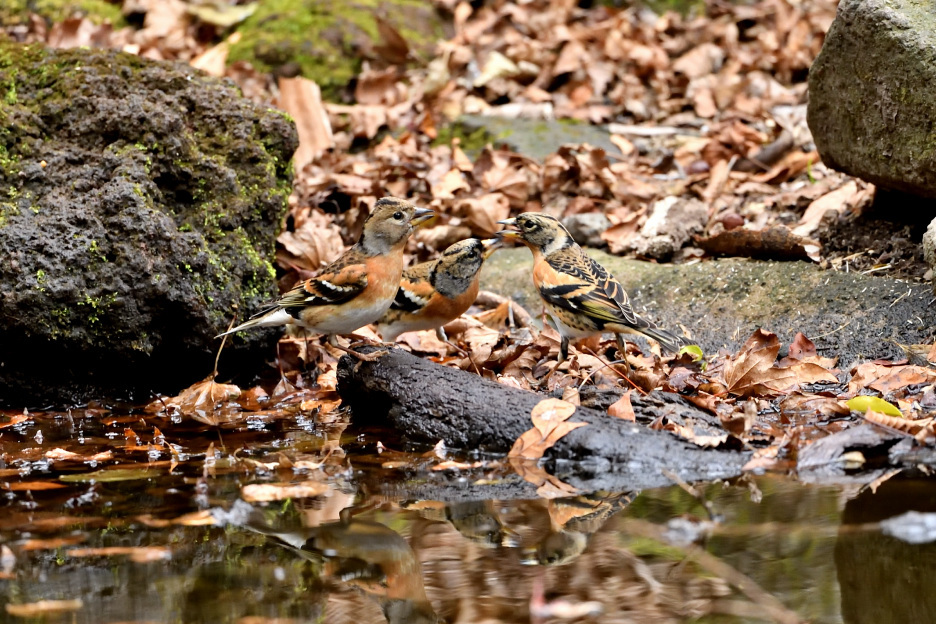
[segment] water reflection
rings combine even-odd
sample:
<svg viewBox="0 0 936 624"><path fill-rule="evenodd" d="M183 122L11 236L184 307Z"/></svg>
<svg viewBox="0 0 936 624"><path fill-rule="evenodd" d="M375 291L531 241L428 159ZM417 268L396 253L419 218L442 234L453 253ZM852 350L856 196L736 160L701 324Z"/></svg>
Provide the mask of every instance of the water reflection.
<svg viewBox="0 0 936 624"><path fill-rule="evenodd" d="M314 526L283 526L282 516L273 521L261 510L239 500L229 512L222 512L217 515L227 522L267 536L297 555L317 565L325 581L336 581L357 589L377 601L388 624L434 624L440 620L427 598L420 565L412 548L400 534L381 523L355 518L353 507L342 510L339 520Z"/></svg>
<svg viewBox="0 0 936 624"><path fill-rule="evenodd" d="M868 487L846 503L842 515L842 527L835 545L834 557L841 593L842 620L850 624L932 622L936 616L936 594L932 590L936 575L936 543L917 545L906 543L875 530L860 530L864 526L911 511L936 512L936 492L932 480L892 478L873 491Z"/></svg>
<svg viewBox="0 0 936 624"><path fill-rule="evenodd" d="M764 595L799 619L820 624L926 622L936 606L928 586L936 574L936 546L907 544L882 534L877 523L909 510L936 512L936 478L896 476L872 488L853 484L811 484L776 475L694 486L725 521L712 525L699 547L666 542L665 527L676 517L691 527L708 517L700 501L676 486L640 492L600 492L547 500L511 499L532 491L514 487L519 478L503 466L443 475L431 470L434 460L419 453L371 454L335 429L295 429L291 420L274 421L263 430L209 431L195 425L167 430L158 458L149 455L163 434L133 414L108 416L88 410L66 414L33 414L0 428L0 622L101 622L383 624L390 621L507 624L570 621L585 624L613 622L764 621ZM239 516L233 515L245 486L319 484L326 492L292 500L247 505ZM226 509L228 526L214 524L209 509ZM744 578L763 593L743 590ZM36 612L51 606L60 610L58 615ZM494 490L502 499L484 499Z"/></svg>

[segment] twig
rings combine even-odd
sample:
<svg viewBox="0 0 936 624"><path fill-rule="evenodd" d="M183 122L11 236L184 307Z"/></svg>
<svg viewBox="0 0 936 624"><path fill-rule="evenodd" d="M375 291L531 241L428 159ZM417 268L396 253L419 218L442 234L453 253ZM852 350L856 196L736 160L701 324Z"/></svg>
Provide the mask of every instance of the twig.
<svg viewBox="0 0 936 624"><path fill-rule="evenodd" d="M912 293L912 287L910 287L907 292L902 295L893 301L889 306L889 308L891 308L899 302L899 301L908 296Z"/></svg>
<svg viewBox="0 0 936 624"><path fill-rule="evenodd" d="M588 374L579 385L578 388L580 391L591 378L592 376L606 368L608 368L631 385L635 389L643 395L648 393L638 386L624 374L614 368L613 365L623 363L627 364L626 359L615 360L611 361L606 361L594 351L586 347L583 350L600 360L603 364L602 366Z"/></svg>
<svg viewBox="0 0 936 624"><path fill-rule="evenodd" d="M835 333L843 329L851 323L855 319L851 319L834 330L828 332L814 337L813 340L815 341Z"/></svg>
<svg viewBox="0 0 936 624"><path fill-rule="evenodd" d="M662 469L662 474L671 480L691 496L704 508L712 522L719 522L719 516L714 511L710 502L704 498L701 492L684 481L676 474L668 469Z"/></svg>

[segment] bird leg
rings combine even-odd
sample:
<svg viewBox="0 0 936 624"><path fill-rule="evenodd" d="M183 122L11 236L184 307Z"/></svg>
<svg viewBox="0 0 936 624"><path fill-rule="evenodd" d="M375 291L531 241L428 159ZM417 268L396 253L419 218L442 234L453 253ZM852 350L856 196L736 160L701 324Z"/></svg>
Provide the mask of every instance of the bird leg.
<svg viewBox="0 0 936 624"><path fill-rule="evenodd" d="M468 352L461 348L457 345L448 339L443 327L439 326L436 330L436 335L439 340L445 343L453 348L460 356L464 357L468 357Z"/></svg>
<svg viewBox="0 0 936 624"><path fill-rule="evenodd" d="M351 348L340 345L337 341L337 335L329 335L328 341L329 345L352 356L362 361L375 361L381 357L389 353L389 349L382 349L366 354L360 353ZM361 344L362 341L355 344Z"/></svg>
<svg viewBox="0 0 936 624"><path fill-rule="evenodd" d="M548 387L548 383L552 376L566 360L568 358L569 342L569 338L565 336L561 336L559 357L554 368L551 369L547 374L539 383L537 388Z"/></svg>
<svg viewBox="0 0 936 624"><path fill-rule="evenodd" d="M626 355L626 343L623 337L623 335L618 333L615 336L620 357L625 367L625 376L629 378L632 371Z"/></svg>

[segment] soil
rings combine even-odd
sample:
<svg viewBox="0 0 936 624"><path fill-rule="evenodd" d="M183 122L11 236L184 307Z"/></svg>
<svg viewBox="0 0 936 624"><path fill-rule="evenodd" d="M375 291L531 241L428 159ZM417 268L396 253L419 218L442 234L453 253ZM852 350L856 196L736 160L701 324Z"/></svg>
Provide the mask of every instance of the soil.
<svg viewBox="0 0 936 624"><path fill-rule="evenodd" d="M875 275L918 281L923 280L929 268L924 259L921 241L928 224L936 215L936 202L911 197L898 193L879 191L871 208L859 215L847 213L832 221L824 222L816 236L823 245L823 257L829 266L842 270L863 272L888 265L890 268L874 270Z"/></svg>

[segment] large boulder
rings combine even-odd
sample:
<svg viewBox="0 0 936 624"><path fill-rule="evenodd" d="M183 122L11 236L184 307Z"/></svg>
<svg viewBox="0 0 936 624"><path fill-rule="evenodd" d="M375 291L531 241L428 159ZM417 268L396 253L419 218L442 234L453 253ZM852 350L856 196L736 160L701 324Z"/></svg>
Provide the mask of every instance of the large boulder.
<svg viewBox="0 0 936 624"><path fill-rule="evenodd" d="M936 199L936 74L936 13L931 2L916 0L842 0L821 52L810 70L808 122L823 162L830 166L884 187Z"/></svg>
<svg viewBox="0 0 936 624"><path fill-rule="evenodd" d="M170 390L209 374L219 341L213 339L236 313L254 310L277 293L270 259L291 186L290 158L298 143L294 124L282 113L248 102L233 84L208 77L188 66L155 62L120 53L86 50L56 51L0 41L0 402L60 403L135 391ZM256 356L271 344L272 333L259 331L231 345L221 360L233 367L263 359Z"/></svg>

